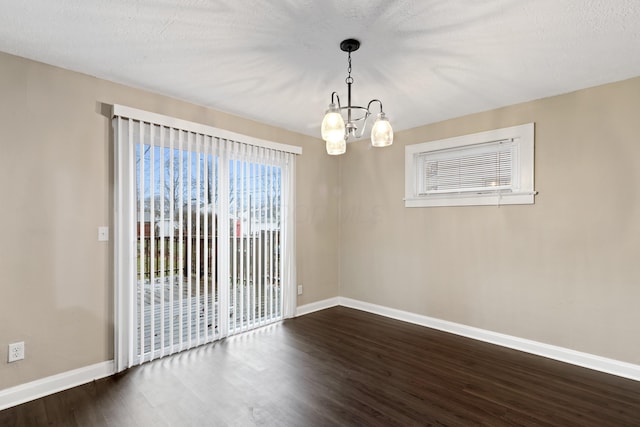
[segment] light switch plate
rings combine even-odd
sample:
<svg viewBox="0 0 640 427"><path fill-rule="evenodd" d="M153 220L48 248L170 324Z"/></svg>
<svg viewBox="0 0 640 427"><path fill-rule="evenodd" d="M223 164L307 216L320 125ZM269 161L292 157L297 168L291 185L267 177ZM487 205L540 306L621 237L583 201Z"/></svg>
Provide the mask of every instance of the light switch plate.
<svg viewBox="0 0 640 427"><path fill-rule="evenodd" d="M105 226L101 226L99 227L98 228L98 241L108 241L109 239L109 227Z"/></svg>

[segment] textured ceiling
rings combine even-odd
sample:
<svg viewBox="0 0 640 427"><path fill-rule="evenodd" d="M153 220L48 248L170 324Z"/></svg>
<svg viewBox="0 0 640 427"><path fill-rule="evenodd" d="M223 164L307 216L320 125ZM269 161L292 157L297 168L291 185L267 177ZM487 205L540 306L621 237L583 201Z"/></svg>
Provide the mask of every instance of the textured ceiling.
<svg viewBox="0 0 640 427"><path fill-rule="evenodd" d="M396 132L436 121L633 77L640 75L640 0L433 0L411 1L367 0L352 1L168 0L0 0L0 50L5 52L177 98L318 137L319 126L333 89L346 101L346 54L339 49L340 40L352 37L361 40L361 49L353 54L354 104L365 105L371 98L379 98Z"/></svg>

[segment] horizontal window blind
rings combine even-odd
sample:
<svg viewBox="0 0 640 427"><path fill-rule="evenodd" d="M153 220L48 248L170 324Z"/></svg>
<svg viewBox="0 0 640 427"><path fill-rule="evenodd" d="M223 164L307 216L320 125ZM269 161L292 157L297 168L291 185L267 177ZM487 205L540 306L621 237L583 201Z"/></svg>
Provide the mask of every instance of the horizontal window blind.
<svg viewBox="0 0 640 427"><path fill-rule="evenodd" d="M515 170L514 163L515 153L514 146L509 140L505 140L472 147L463 147L424 153L416 156L416 160L419 164L419 195L470 192L482 192L503 190L510 191L514 183L513 174Z"/></svg>

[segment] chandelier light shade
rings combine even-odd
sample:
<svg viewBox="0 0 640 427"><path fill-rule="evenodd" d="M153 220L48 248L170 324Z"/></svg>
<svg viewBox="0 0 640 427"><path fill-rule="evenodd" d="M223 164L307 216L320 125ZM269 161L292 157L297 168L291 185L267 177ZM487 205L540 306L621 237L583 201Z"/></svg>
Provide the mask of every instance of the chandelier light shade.
<svg viewBox="0 0 640 427"><path fill-rule="evenodd" d="M339 97L336 92L332 92L331 101L323 119L321 127L321 135L326 144L327 153L331 155L338 155L346 152L346 143L350 138L360 138L364 133L367 121L371 114L371 104L378 102L380 109L371 131L371 142L373 147L385 147L393 144L393 130L385 114L380 100L374 99L365 107L351 105L351 88L354 81L351 75L351 53L359 49L361 43L355 39L346 39L341 42L340 46L341 50L348 53L348 74L346 79L348 100L346 106L341 106Z"/></svg>
<svg viewBox="0 0 640 427"><path fill-rule="evenodd" d="M339 109L333 102L329 107L322 122L321 131L322 139L328 142L332 142L344 140L345 134L345 124Z"/></svg>
<svg viewBox="0 0 640 427"><path fill-rule="evenodd" d="M391 126L388 120L383 112L380 112L377 117L376 121L374 123L371 134L371 140L372 146L377 147L385 147L391 145L393 142L393 131Z"/></svg>
<svg viewBox="0 0 640 427"><path fill-rule="evenodd" d="M337 155L344 154L346 151L346 142L343 134L343 137L339 140L334 142L326 140L326 150L329 155Z"/></svg>

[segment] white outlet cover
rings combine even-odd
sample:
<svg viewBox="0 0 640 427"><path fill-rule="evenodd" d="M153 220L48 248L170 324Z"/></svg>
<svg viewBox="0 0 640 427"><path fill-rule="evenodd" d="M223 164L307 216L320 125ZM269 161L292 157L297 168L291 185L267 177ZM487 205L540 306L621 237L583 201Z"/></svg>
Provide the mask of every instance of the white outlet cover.
<svg viewBox="0 0 640 427"><path fill-rule="evenodd" d="M25 355L24 346L24 342L19 342L15 343L9 344L8 358L8 362L13 362L24 359Z"/></svg>

